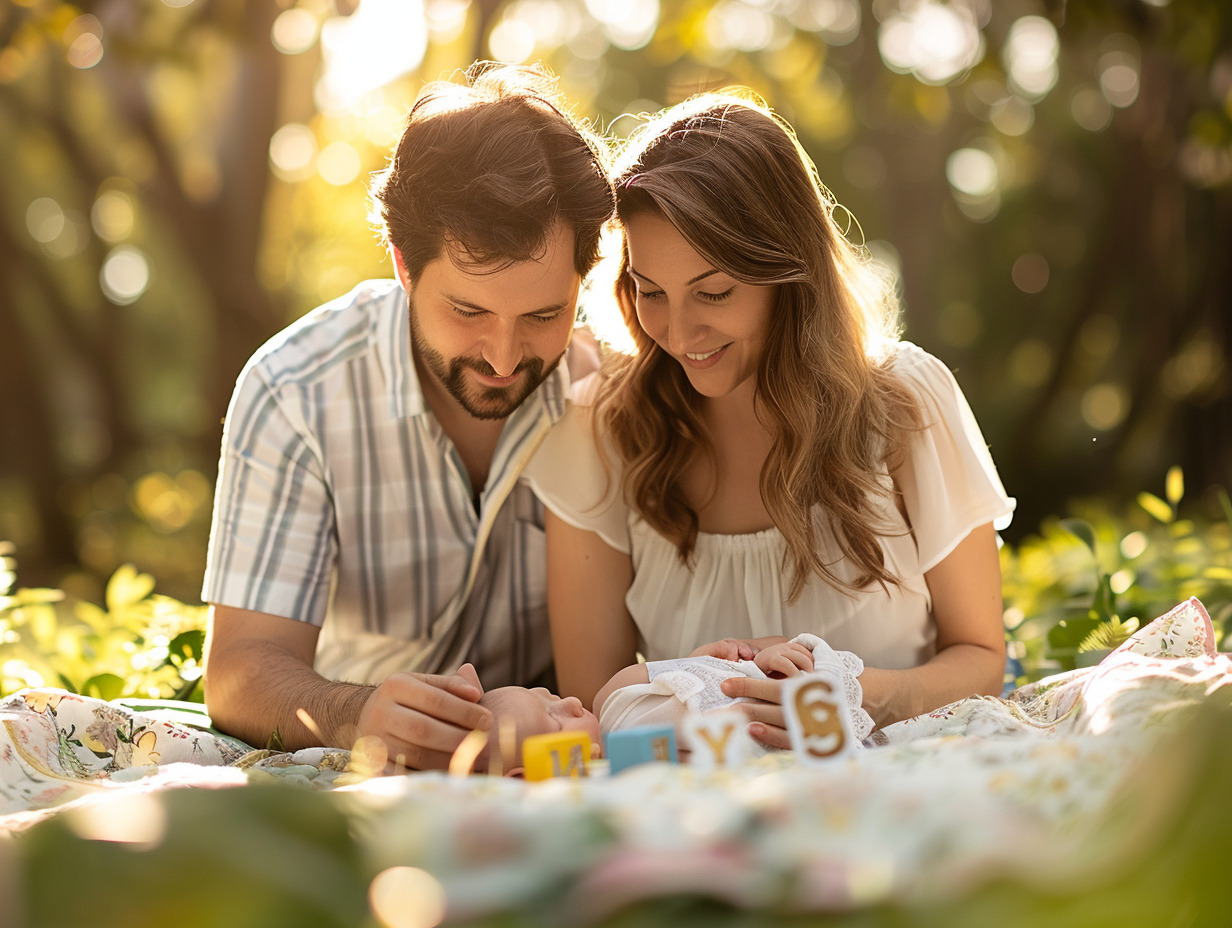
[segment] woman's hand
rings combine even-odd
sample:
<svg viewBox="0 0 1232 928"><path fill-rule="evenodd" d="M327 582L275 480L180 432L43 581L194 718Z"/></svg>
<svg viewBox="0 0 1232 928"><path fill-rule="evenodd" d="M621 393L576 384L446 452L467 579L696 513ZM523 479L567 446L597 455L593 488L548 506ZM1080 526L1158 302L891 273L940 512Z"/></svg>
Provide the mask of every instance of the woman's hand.
<svg viewBox="0 0 1232 928"><path fill-rule="evenodd" d="M700 646L690 653L689 657L709 656L731 661L746 660L754 660L758 653L769 647L786 643L787 639L780 636L768 636L752 639L726 638Z"/></svg>
<svg viewBox="0 0 1232 928"><path fill-rule="evenodd" d="M724 694L733 698L746 698L757 701L738 703L735 707L745 713L749 720L747 731L751 737L770 748L787 749L791 747L790 739L785 727L785 722L781 701L781 680L759 679L740 676L724 680L720 686Z"/></svg>
<svg viewBox="0 0 1232 928"><path fill-rule="evenodd" d="M702 645L689 653L689 658L708 656L730 661L753 660L757 652L749 641L735 638L725 638L721 640Z"/></svg>

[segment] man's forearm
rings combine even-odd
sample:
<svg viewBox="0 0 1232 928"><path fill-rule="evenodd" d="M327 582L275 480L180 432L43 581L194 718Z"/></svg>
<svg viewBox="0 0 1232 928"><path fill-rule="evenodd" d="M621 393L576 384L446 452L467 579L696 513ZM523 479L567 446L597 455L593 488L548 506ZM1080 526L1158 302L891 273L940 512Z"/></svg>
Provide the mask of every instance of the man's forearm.
<svg viewBox="0 0 1232 928"><path fill-rule="evenodd" d="M246 641L242 658L214 666L207 663L205 682L208 709L216 727L257 747L263 747L273 740L287 750L316 746L351 748L360 714L374 687L327 680L281 647L262 641Z"/></svg>

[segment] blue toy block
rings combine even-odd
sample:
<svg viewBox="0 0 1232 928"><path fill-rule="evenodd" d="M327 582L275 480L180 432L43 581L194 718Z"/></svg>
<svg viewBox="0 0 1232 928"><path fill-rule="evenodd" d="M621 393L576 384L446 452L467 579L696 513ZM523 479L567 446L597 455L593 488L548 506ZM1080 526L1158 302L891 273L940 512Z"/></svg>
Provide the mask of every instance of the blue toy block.
<svg viewBox="0 0 1232 928"><path fill-rule="evenodd" d="M675 733L671 726L641 726L624 730L610 732L605 738L605 752L610 764L610 771L613 775L623 769L640 764L655 762L678 763Z"/></svg>

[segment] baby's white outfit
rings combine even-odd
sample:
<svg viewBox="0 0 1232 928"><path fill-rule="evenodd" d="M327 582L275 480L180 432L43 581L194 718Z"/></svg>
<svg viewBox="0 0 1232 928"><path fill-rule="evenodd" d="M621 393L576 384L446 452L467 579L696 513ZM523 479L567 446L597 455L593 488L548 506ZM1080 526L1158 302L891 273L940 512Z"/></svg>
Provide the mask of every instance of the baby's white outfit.
<svg viewBox="0 0 1232 928"><path fill-rule="evenodd" d="M719 709L750 700L725 696L720 687L723 680L738 676L766 679L766 674L752 661L733 661L704 656L647 662L648 683L625 686L611 693L598 710L601 731L604 736L612 731L648 725L674 725L678 744L690 748L688 734L682 723L689 713ZM843 681L853 733L858 741L865 739L874 727L872 719L862 707L862 689L857 679L864 669L864 663L854 653L834 651L822 638L806 633L792 638L792 643L802 644L813 653L814 670L829 669ZM765 747L754 741L757 752L764 753Z"/></svg>

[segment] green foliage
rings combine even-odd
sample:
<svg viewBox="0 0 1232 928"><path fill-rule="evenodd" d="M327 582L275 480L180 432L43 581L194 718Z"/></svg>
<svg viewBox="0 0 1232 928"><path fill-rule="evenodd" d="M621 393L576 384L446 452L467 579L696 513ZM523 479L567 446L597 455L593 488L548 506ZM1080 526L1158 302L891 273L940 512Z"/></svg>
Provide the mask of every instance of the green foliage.
<svg viewBox="0 0 1232 928"><path fill-rule="evenodd" d="M900 279L907 336L954 367L1029 528L1073 495L1133 492L1179 455L1194 479L1226 480L1227 431L1205 425L1229 420L1232 330L1225 324L1232 180L1232 109L1228 105L1229 4L1195 0L919 4L887 0L662 0L656 3L526 2L511 0L392 5L387 15L355 15L359 3L76 3L24 0L0 6L0 358L0 430L8 453L0 480L0 536L17 541L30 574L50 586L78 567L100 580L128 561L157 576L163 593L192 597L205 546L208 486L218 459L218 430L237 373L255 348L294 317L391 267L367 220L366 178L384 164L410 103L425 81L453 74L477 57L540 60L556 69L577 112L622 138L636 118L698 89L748 83L792 123L838 201L859 221L850 227ZM913 19L912 54L956 63L930 75L887 54L889 31ZM361 32L399 35L405 54L380 55ZM290 48L274 39L293 21L303 41ZM351 34L345 45L326 55L321 38ZM131 270L120 293L110 283L121 266ZM951 55L965 34L970 57ZM347 100L322 90L345 85Z"/></svg>
<svg viewBox="0 0 1232 928"><path fill-rule="evenodd" d="M31 686L54 686L106 700L129 696L202 700L196 684L201 672L204 638L205 606L189 606L172 598L154 593L155 579L125 564L108 581L103 606L71 598L58 589L11 589L15 578L10 548L0 549L0 625L0 696Z"/></svg>
<svg viewBox="0 0 1232 928"><path fill-rule="evenodd" d="M1201 599L1211 613L1218 634L1226 643L1232 633L1232 506L1225 491L1219 488L1186 519L1179 514L1184 491L1182 470L1174 467L1168 474L1164 498L1143 491L1125 512L1112 511L1105 503L1091 501L1075 504L1068 517L1045 520L1039 533L1002 550L1003 588L1011 653L1021 661L1030 679L1098 661L1103 652L1120 644L1138 628L1192 595Z"/></svg>
<svg viewBox="0 0 1232 928"><path fill-rule="evenodd" d="M1076 502L1066 516L1046 519L1037 534L1001 549L1005 625L1011 654L1023 667L1022 681L1094 663L1148 622L1192 595L1200 598L1211 613L1223 647L1232 646L1232 502L1222 488L1185 518L1179 516L1184 486L1180 468L1170 470L1164 497L1144 492L1122 513L1099 501ZM8 593L16 582L10 545L0 548L0 596L0 697L28 686L50 685L109 700L124 697L203 699L197 684L202 667L206 608L154 593L155 579L126 564L109 579L102 606L71 597L58 589L20 588Z"/></svg>
<svg viewBox="0 0 1232 928"><path fill-rule="evenodd" d="M166 791L177 794L103 807L119 816L137 816L158 833L149 846L81 839L71 816L60 815L27 832L22 842L25 903L30 927L82 924L105 926L153 925L323 928L373 925L367 917L366 884L370 878L340 806L314 792L275 785L255 785L242 789Z"/></svg>

